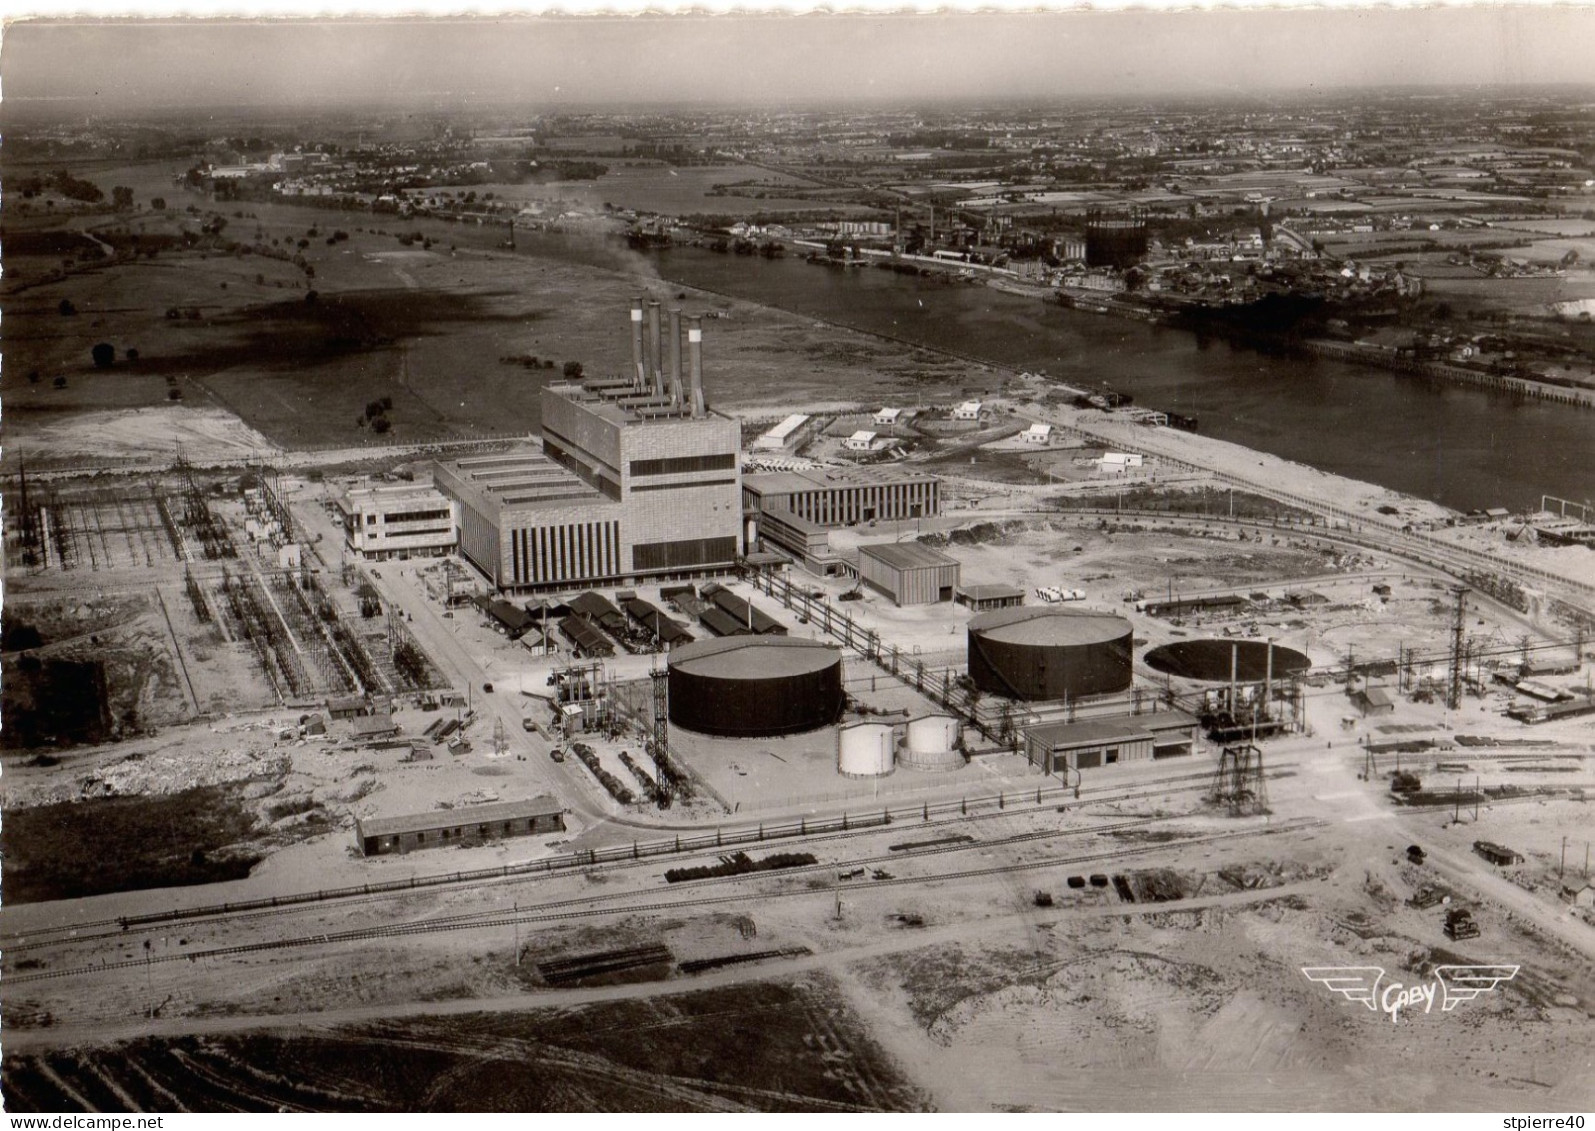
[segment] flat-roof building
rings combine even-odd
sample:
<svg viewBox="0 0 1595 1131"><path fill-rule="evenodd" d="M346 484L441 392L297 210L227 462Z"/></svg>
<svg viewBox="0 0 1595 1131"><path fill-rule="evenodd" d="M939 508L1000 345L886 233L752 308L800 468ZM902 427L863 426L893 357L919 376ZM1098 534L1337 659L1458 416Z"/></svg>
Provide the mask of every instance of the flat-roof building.
<svg viewBox="0 0 1595 1131"><path fill-rule="evenodd" d="M983 585L959 586L954 595L955 601L978 612L1023 606L1025 591L1017 587L1000 584L985 584Z"/></svg>
<svg viewBox="0 0 1595 1131"><path fill-rule="evenodd" d="M877 520L883 521L932 516L940 513L940 480L932 474L893 467L864 467L856 468L828 468L760 473L744 476L742 497L745 508L754 514L782 509L823 527L842 527Z"/></svg>
<svg viewBox="0 0 1595 1131"><path fill-rule="evenodd" d="M336 500L349 549L369 560L386 560L398 557L440 556L453 550L458 538L458 514L454 502L430 484L405 483L352 488Z"/></svg>
<svg viewBox="0 0 1595 1131"><path fill-rule="evenodd" d="M961 565L957 560L934 548L914 542L863 545L859 547L858 568L860 580L891 598L897 606L951 601L960 581Z"/></svg>
<svg viewBox="0 0 1595 1131"><path fill-rule="evenodd" d="M933 475L897 467L857 467L769 472L746 475L742 481L742 501L747 522L746 541L751 548L761 538L797 556L801 563L817 573L835 573L839 559L829 545L828 529L864 523L936 516L940 510L940 480Z"/></svg>
<svg viewBox="0 0 1595 1131"><path fill-rule="evenodd" d="M501 589L525 590L593 583L630 583L653 577L711 573L730 568L743 549L738 423L707 410L701 386L701 331L693 318L688 340L691 358L690 385L683 389L679 311L670 311L674 341L668 373L659 363L658 303L650 304L652 349L644 346L640 303L633 309L635 377L554 384L541 391L542 448L462 458L437 465L437 487L460 506L460 550Z"/></svg>
<svg viewBox="0 0 1595 1131"><path fill-rule="evenodd" d="M1170 710L1138 715L1122 715L1032 726L1024 730L1027 759L1050 775L1064 769L1077 770L1132 761L1150 760L1192 754L1199 720L1184 711Z"/></svg>
<svg viewBox="0 0 1595 1131"><path fill-rule="evenodd" d="M509 837L561 831L564 827L564 810L553 797L540 796L528 800L459 807L412 815L356 818L357 841L363 855L368 856L407 852L422 848L476 844Z"/></svg>
<svg viewBox="0 0 1595 1131"><path fill-rule="evenodd" d="M759 450L770 451L781 451L796 443L799 435L811 418L805 414L792 414L759 436L754 442L754 447Z"/></svg>

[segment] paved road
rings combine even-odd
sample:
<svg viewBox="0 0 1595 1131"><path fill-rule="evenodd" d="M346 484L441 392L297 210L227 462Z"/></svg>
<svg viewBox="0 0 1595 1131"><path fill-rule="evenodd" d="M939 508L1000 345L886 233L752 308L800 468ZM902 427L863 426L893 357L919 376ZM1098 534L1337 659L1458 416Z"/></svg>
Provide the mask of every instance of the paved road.
<svg viewBox="0 0 1595 1131"><path fill-rule="evenodd" d="M522 718L528 702L507 684L489 694L481 688L503 677L490 672L457 636L454 619L445 619L416 576L419 566L413 563L392 562L360 566L389 609L403 615L408 629L453 687L468 692L472 707L481 721L472 728L472 742L478 748L492 741L495 720L503 720L510 757L524 757L537 788L559 798L591 826L608 822L612 816L586 771L574 762L556 763L549 757L549 742L523 729ZM294 515L304 529L322 535L315 552L318 558L341 545L342 533L318 501L302 497L293 501Z"/></svg>

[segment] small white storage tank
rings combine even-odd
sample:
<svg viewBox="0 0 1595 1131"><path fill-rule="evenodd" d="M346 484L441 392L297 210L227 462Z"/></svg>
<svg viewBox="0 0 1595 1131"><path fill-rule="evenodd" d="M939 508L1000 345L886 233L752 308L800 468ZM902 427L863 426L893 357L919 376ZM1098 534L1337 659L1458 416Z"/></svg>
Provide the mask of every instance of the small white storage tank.
<svg viewBox="0 0 1595 1131"><path fill-rule="evenodd" d="M838 731L838 772L846 777L855 778L877 777L890 774L895 766L896 737L894 727L886 724L861 722L840 727Z"/></svg>
<svg viewBox="0 0 1595 1131"><path fill-rule="evenodd" d="M901 757L904 764L914 769L935 771L961 768L964 764L964 758L957 748L962 728L958 719L946 715L930 715L911 720L907 726L904 746Z"/></svg>

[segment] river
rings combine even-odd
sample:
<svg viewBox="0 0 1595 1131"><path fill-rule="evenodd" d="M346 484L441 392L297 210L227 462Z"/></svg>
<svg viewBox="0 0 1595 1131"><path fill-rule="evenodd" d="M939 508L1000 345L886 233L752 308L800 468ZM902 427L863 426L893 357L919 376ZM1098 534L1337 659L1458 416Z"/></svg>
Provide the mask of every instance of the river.
<svg viewBox="0 0 1595 1131"><path fill-rule="evenodd" d="M1199 417L1202 434L1236 442L1336 474L1368 481L1461 510L1499 506L1520 510L1538 505L1542 493L1580 501L1595 498L1595 413L1533 399L1512 397L1322 358L1280 357L1150 324L1082 312L980 286L939 282L875 269L836 270L809 264L797 256L780 259L726 255L695 248L673 248L648 255L663 278L856 328L1092 387L1108 386L1133 395L1137 405ZM587 259L596 249L545 236L537 251ZM588 260L615 267L615 255L602 253Z"/></svg>

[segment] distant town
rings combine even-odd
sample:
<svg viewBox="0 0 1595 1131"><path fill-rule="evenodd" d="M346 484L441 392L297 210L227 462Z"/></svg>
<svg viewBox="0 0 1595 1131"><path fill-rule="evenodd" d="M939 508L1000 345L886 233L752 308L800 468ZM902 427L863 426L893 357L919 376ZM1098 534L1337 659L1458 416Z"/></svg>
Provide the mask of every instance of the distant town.
<svg viewBox="0 0 1595 1131"><path fill-rule="evenodd" d="M86 198L40 177L19 181L17 213L162 207L202 216L193 235L223 235L204 215L233 221L224 243L238 245L240 205L278 200L396 223L417 217L496 227L511 246L517 231L601 231L641 248L692 245L734 254L797 255L827 266L945 275L1094 310L1248 336L1586 404L1595 396L1595 372L1589 367L1595 290L1587 285L1595 228L1595 179L1588 119L1554 92L1472 97L1391 93L1315 101L1240 101L1231 106L1101 104L1066 108L821 113L567 114L461 122L457 115L239 136L191 137L153 120L135 131L60 124L17 140L17 160L151 158L178 170L167 192L153 199Z"/></svg>

